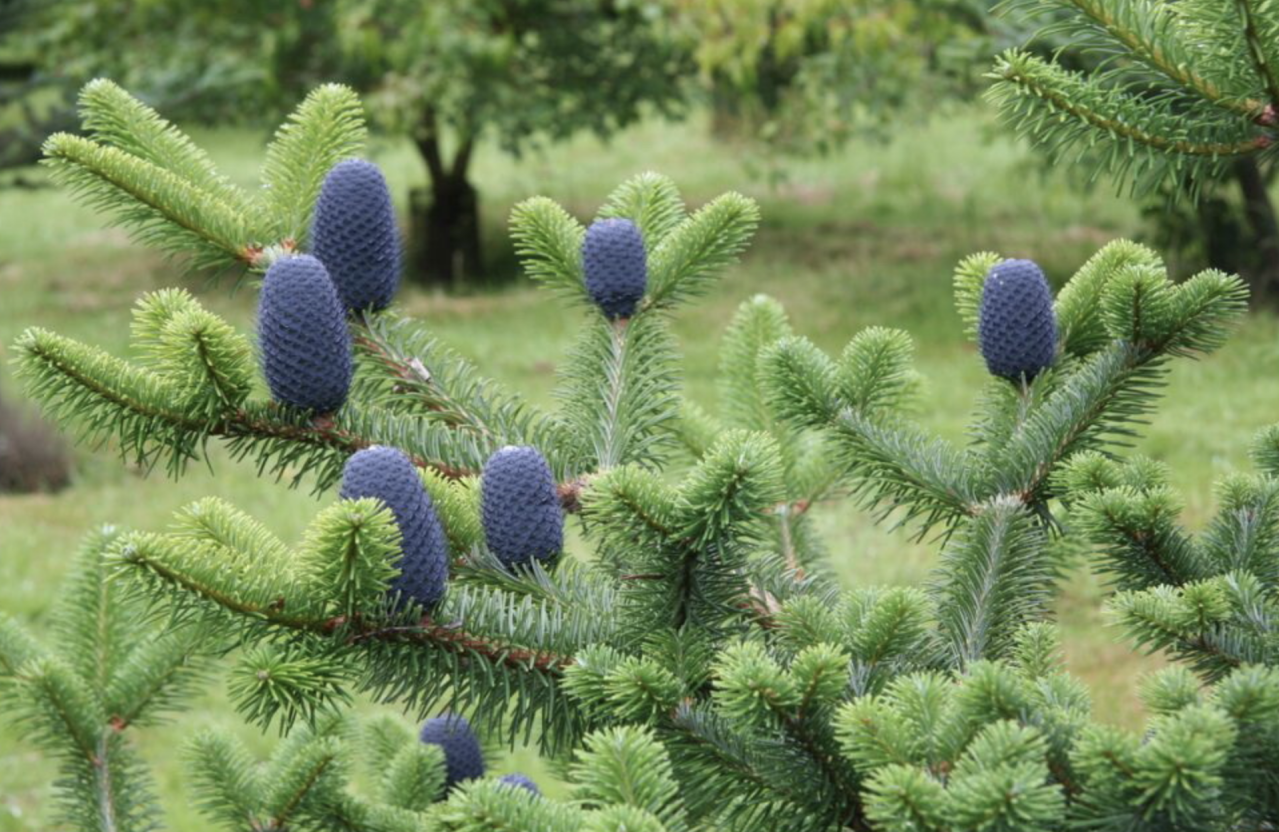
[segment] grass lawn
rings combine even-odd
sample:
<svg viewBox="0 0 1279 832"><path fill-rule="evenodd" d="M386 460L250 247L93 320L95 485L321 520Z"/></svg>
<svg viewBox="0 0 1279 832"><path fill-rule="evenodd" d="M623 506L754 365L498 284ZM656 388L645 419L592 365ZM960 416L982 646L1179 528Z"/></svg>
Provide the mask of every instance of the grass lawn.
<svg viewBox="0 0 1279 832"><path fill-rule="evenodd" d="M749 176L736 149L715 143L701 124L642 124L604 145L587 138L515 162L489 149L476 160L494 270L514 268L503 229L511 204L533 194L547 194L587 219L612 186L633 173L655 168L674 177L694 206L729 188L744 191L762 202L765 225L745 259L704 302L679 314L675 329L685 351L687 391L703 404L714 405L715 342L736 305L757 292L771 293L788 307L796 330L835 352L859 329L872 323L905 328L916 334L919 368L926 379L917 417L928 426L956 441L985 372L951 305L950 272L958 258L979 249L1035 258L1058 284L1105 241L1138 233L1136 210L1105 192L1079 194L1060 175L1045 176L1029 154L980 116L964 109L903 130L893 145L854 144L834 159L794 163L784 184L773 187ZM254 294L187 277L57 190L0 192L0 360L23 327L36 324L122 351L131 307L140 292L181 283L197 291L205 305L247 327L251 322ZM297 535L320 504L314 496L269 482L215 454L216 477L200 466L177 482L127 469L108 452L79 451L76 486L57 496L0 497L0 609L40 625L83 532L96 524L162 527L172 511L207 493L221 496L263 517L285 540ZM1169 463L1187 501L1186 523L1197 528L1211 511L1211 479L1246 462L1251 435L1279 414L1279 355L1276 318L1256 313L1227 348L1205 362L1178 364L1162 407L1140 449ZM492 375L540 402L549 403L556 361L572 337L579 315L521 280L493 293L447 296L408 288L400 299L407 309ZM1133 696L1138 675L1161 662L1134 653L1102 625L1100 586L1081 569L1072 575L1058 605L1070 666L1092 685L1100 718L1129 723L1140 713ZM833 504L818 509L838 573L846 584L920 582L933 564L935 550L876 527L850 504ZM141 735L144 753L153 763L171 829L204 828L179 785L181 741L203 725L231 726L263 752L271 743L230 713L217 678L192 712ZM0 831L47 829L52 767L0 722ZM263 136L242 131L197 134L234 177L252 182ZM400 203L423 175L406 145L379 142L371 153L386 169ZM543 775L529 752L496 763L496 769ZM16 391L7 365L0 370L0 386L11 399Z"/></svg>

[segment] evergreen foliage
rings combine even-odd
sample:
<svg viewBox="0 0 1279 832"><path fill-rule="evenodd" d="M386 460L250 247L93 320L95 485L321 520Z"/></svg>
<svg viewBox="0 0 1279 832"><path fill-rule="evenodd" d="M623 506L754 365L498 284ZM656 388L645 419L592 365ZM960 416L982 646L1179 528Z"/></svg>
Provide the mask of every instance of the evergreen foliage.
<svg viewBox="0 0 1279 832"><path fill-rule="evenodd" d="M1270 157L1279 103L1279 9L1258 0L1168 2L1164 0L1009 0L1004 7L1043 23L1041 36L1072 45L1073 52L1098 55L1098 67L1092 72L1078 72L1019 48L1000 55L990 75L995 80L989 95L1015 127L1064 161L1087 155L1098 169L1127 182L1141 192L1165 183L1195 187L1223 174L1231 162L1242 157Z"/></svg>
<svg viewBox="0 0 1279 832"><path fill-rule="evenodd" d="M0 697L30 740L60 760L63 776L57 784L59 821L69 828L110 832L158 829L161 818L153 792L153 777L130 740L134 728L150 725L186 708L188 699L206 685L215 657L229 643L218 629L192 620L175 627L148 615L147 599L109 579L125 533L107 526L87 538L53 616L51 631L57 645L42 646L14 618L0 618ZM400 720L385 716L365 719L328 714L293 728L265 760L257 761L237 739L207 730L194 732L186 747L186 773L196 806L217 829L371 830L406 832L440 829L486 829L495 812L520 816L528 794L548 803L548 814L570 819L556 829L589 822L586 814L570 804L551 804L528 778L516 773L481 782L482 791L449 798L446 787L485 775L479 742L461 717L441 716L425 723L420 743ZM605 781L616 764L639 764L624 757L579 760L572 776L584 784ZM270 684L286 687L303 666L264 662L261 669ZM644 764L663 760L661 748L640 735L626 753L640 756ZM625 809L627 796L595 796L600 815ZM356 789L360 768L367 769L367 788Z"/></svg>
<svg viewBox="0 0 1279 832"><path fill-rule="evenodd" d="M629 219L643 236L648 283L631 317L614 319L592 302L585 278L583 226L549 199L531 199L514 211L513 234L531 276L583 308L582 335L564 363L558 407L543 412L504 391L392 311L347 316L357 368L345 406L317 417L255 398L244 339L179 293L149 296L140 303L133 362L37 329L15 345L20 377L53 416L147 464L165 457L174 476L214 438L271 473L329 489L346 466L394 454L395 472L322 508L297 544L285 544L254 518L215 498L184 509L166 531L122 533L108 544L111 576L80 575L89 587L125 588L170 623L165 635L206 632L235 657L229 688L245 718L288 735L264 770L220 736L204 739L194 782L217 817L317 829L596 830L1223 830L1266 829L1279 823L1279 669L1272 666L1279 432L1266 432L1256 454L1265 474L1231 479L1221 488L1222 515L1196 540L1180 529L1159 467L1121 455L1153 407L1171 362L1216 351L1247 298L1237 278L1210 271L1174 285L1154 252L1122 241L1101 249L1052 298L1053 356L1017 378L991 377L964 447L931 435L908 418L916 390L908 335L877 327L859 333L836 360L794 333L778 303L759 296L744 303L724 336L719 414L683 405L668 320L743 250L759 218L750 200L729 194L690 214L670 181L648 173L620 186L598 216ZM1064 536L1086 533L1119 583L1111 608L1137 641L1188 659L1145 684L1149 724L1126 730L1093 722L1085 690L1062 671L1053 629L1043 621L1063 567ZM834 587L806 513L810 505L846 495L944 546L935 578L926 588ZM358 692L428 719L421 744L382 726L368 729L382 792L360 799L343 785L341 713ZM448 586L431 609L386 602L414 545L401 494L424 506L424 488L447 543ZM433 733L461 721L502 742L533 741L574 784L566 803L486 777L468 732ZM974 339L990 322L982 298L1001 256L981 253L955 271L956 306ZM23 677L36 648L10 624L0 630L5 672ZM75 750L91 730L40 709L31 725ZM568 516L595 556L542 558ZM1038 291L1004 296L1001 314L1045 320L1047 296ZM296 151L316 159L340 135L301 133ZM67 786L69 807L88 795Z"/></svg>
<svg viewBox="0 0 1279 832"><path fill-rule="evenodd" d="M151 777L131 741L131 728L152 722L181 707L182 701L201 681L208 667L208 647L200 631L183 627L162 630L141 625L138 605L129 605L127 589L110 579L109 553L123 532L106 526L87 537L53 614L48 645L40 644L15 618L0 616L0 695L16 727L60 764L57 816L70 828L101 831L153 829L158 815Z"/></svg>
<svg viewBox="0 0 1279 832"><path fill-rule="evenodd" d="M1108 604L1108 613L1138 647L1167 650L1207 679L1218 679L1242 667L1279 665L1278 643L1269 622L1279 602L1275 592L1279 571L1279 515L1277 471L1266 458L1277 432L1271 427L1259 435L1254 452L1261 474L1232 473L1217 483L1218 512L1199 535L1190 534L1179 522L1182 499L1168 484L1168 471L1150 459L1136 458L1121 463L1088 453L1075 459L1060 474L1069 496L1072 521L1095 548L1099 568L1110 577L1116 592Z"/></svg>

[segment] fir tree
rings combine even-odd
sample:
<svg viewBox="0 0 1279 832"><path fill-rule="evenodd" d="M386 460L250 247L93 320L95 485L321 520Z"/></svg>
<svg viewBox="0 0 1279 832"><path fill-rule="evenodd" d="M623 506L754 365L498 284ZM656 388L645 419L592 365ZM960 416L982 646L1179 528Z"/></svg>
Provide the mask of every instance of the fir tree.
<svg viewBox="0 0 1279 832"><path fill-rule="evenodd" d="M153 778L130 741L133 728L152 724L179 709L208 679L215 654L225 649L218 632L191 622L172 628L147 617L147 600L108 579L115 545L124 532L107 527L89 536L59 599L52 628L56 643L45 648L12 618L0 617L0 695L29 737L60 760L63 777L58 783L59 815L68 828L114 832L160 828L160 811L153 794ZM519 773L482 781L445 799L456 764L454 747L416 740L400 721L387 716L362 720L329 715L292 730L265 761L256 761L238 740L207 730L192 734L186 748L187 774L196 805L216 827L231 830L376 830L408 832L486 828L495 811L528 816L526 792L546 802L546 814L582 826L610 811L623 811L634 797L597 800L601 811L591 812L543 798L533 782ZM625 752L608 763L634 766L664 759L660 748L643 732L631 731ZM583 756L573 779L608 778L609 768ZM484 775L479 744L467 727L469 777ZM367 767L372 787L361 792L354 785L358 768ZM450 717L428 720L422 737L437 723L454 724ZM516 786L514 796L497 787Z"/></svg>
<svg viewBox="0 0 1279 832"><path fill-rule="evenodd" d="M1270 622L1278 610L1279 552L1274 541L1279 532L1278 427L1262 430L1253 447L1260 474L1234 473L1217 483L1218 511L1201 533L1193 536L1178 522L1183 501L1168 484L1168 473L1162 464L1140 457L1121 463L1089 453L1076 458L1059 474L1071 505L1071 521L1095 548L1099 569L1109 576L1116 591L1107 610L1138 646L1167 650L1207 679L1217 679L1236 669L1251 666L1279 667L1279 640Z"/></svg>
<svg viewBox="0 0 1279 832"><path fill-rule="evenodd" d="M1080 162L1141 194L1158 189L1172 196L1187 190L1193 198L1228 177L1237 180L1257 252L1238 258L1258 265L1249 277L1256 296L1273 299L1279 291L1279 221L1266 187L1273 178L1275 128L1279 121L1279 8L1258 0L1007 0L1001 7L1041 23L1040 38L1067 46L1071 55L1084 57L1091 70L1077 71L1025 49L1011 49L998 58L990 75L994 83L988 95L1015 129L1043 147L1054 161L1069 164Z"/></svg>
<svg viewBox="0 0 1279 832"><path fill-rule="evenodd" d="M1188 170L1217 171L1234 157L1259 153L1270 147L1279 99L1279 64L1275 61L1279 15L1269 4L1246 0L1234 2L1143 0L1019 0L1008 5L1022 13L1052 17L1051 34L1067 36L1076 49L1105 51L1119 56L1091 75L1071 72L1022 50L1011 50L999 58L994 69L992 97L1024 131L1061 154L1093 144L1094 137L1104 136L1100 160L1107 170L1132 178L1137 186L1149 185L1166 176L1179 176Z"/></svg>
<svg viewBox="0 0 1279 832"><path fill-rule="evenodd" d="M314 821L314 828L402 828L436 829L1041 830L1260 829L1279 823L1279 670L1269 667L1269 587L1276 550L1265 477L1223 490L1224 520L1195 544L1175 528L1175 508L1150 465L1121 456L1155 403L1171 361L1217 350L1246 301L1239 279L1211 271L1174 285L1154 252L1123 241L1104 247L1052 297L1036 278L1029 292L1005 293L1004 273L1037 274L996 254L974 255L956 269L956 303L971 335L1019 357L1017 373L994 370L964 447L931 436L908 417L915 386L907 334L871 327L834 360L792 332L781 308L765 297L746 302L725 334L720 414L682 405L668 319L742 252L759 218L753 202L730 193L689 214L671 181L646 173L615 190L597 216L633 222L645 251L645 290L625 317L599 305L585 278L587 229L546 198L518 205L511 228L530 276L582 307L583 328L562 369L559 407L545 412L504 391L393 310L348 314L356 372L343 406L320 415L254 396L246 339L182 293L159 293L140 302L131 361L37 328L16 343L19 374L51 415L147 466L163 460L176 476L214 440L273 475L329 490L355 455L386 445L413 465L448 545L448 584L433 605L387 602L415 545L400 497L361 490L322 508L298 543L283 543L256 519L216 498L186 508L166 531L123 533L108 546L113 578L178 623L238 647L229 682L238 708L251 722L284 730L299 767L328 753L327 725L361 692L427 720L446 712L509 743L528 738L561 763L575 786L568 804L467 771L439 803L424 795L443 784L452 740L427 732L444 754L395 762L383 803ZM60 175L163 247L264 269L297 262L297 238L221 235L221 199L174 201L173 194L213 194L224 182L189 141L122 94L85 99L91 122L121 111L138 131L49 145ZM1076 526L1096 538L1125 584L1112 604L1142 643L1174 647L1211 686L1178 667L1145 686L1151 720L1141 731L1092 723L1086 691L1061 670L1052 628L1043 622L1062 567L1059 539ZM917 534L944 540L942 560L929 588L834 587L806 518L809 505L845 494ZM256 229L304 228L325 173L308 163L357 152L322 110L303 110L272 157L274 169L298 171L285 225L260 204ZM269 819L274 806L236 774L252 767L213 738L195 779L214 812ZM597 554L590 563L554 554L565 514ZM321 809L357 805L337 783L315 792Z"/></svg>

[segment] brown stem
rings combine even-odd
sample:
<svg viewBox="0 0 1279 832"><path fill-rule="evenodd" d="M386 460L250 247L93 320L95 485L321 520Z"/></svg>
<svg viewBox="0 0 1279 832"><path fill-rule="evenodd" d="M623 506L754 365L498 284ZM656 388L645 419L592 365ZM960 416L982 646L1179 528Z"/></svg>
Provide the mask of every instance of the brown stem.
<svg viewBox="0 0 1279 832"><path fill-rule="evenodd" d="M456 179L460 179L465 178L473 152L475 144L474 137L468 136L460 145L455 154L451 167L450 175Z"/></svg>
<svg viewBox="0 0 1279 832"><path fill-rule="evenodd" d="M1236 160L1234 170L1241 191L1245 215L1251 229L1258 254L1256 273L1249 276L1250 287L1254 298L1272 300L1279 292L1279 220L1270 197L1265 177L1255 159L1250 156Z"/></svg>
<svg viewBox="0 0 1279 832"><path fill-rule="evenodd" d="M440 624L427 615L415 626L377 627L359 631L348 639L352 644L370 640L418 642L447 647L459 653L477 653L493 664L524 670L531 668L544 672L558 674L575 663L575 658L548 652L508 646L471 634L452 624Z"/></svg>
<svg viewBox="0 0 1279 832"><path fill-rule="evenodd" d="M533 669L543 672L558 674L574 663L573 657L508 645L469 633L457 625L437 623L430 615L424 615L416 625L385 626L356 617L338 617L322 619L286 615L284 611L288 604L281 598L266 606L246 603L199 583L134 549L130 558L163 580L207 599L228 610L285 628L331 636L340 630L345 630L348 644L370 641L415 642L448 649L458 653L480 655L493 664L524 670Z"/></svg>
<svg viewBox="0 0 1279 832"><path fill-rule="evenodd" d="M327 447L352 453L376 445L374 441L341 428L328 416L318 416L308 425L283 424L253 418L243 410L239 410L207 430L208 435L231 439L247 437L284 439L318 447ZM438 461L428 460L410 453L409 457L417 467L431 469L448 479L458 479L475 474L473 470Z"/></svg>
<svg viewBox="0 0 1279 832"><path fill-rule="evenodd" d="M334 757L329 756L322 759L310 773L306 780L290 798L287 804L269 820L267 828L275 830L285 829L290 815L295 811L307 794L315 785L323 774L334 763Z"/></svg>
<svg viewBox="0 0 1279 832"><path fill-rule="evenodd" d="M444 178L446 174L438 138L438 131L433 111L428 110L424 117L418 133L414 138L414 143L426 165L432 182L437 182Z"/></svg>

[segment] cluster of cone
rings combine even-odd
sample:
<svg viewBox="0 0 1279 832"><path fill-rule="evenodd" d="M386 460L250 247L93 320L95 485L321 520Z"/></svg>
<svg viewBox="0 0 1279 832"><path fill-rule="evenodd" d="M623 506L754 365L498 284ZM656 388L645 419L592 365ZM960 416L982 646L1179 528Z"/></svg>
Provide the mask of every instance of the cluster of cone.
<svg viewBox="0 0 1279 832"><path fill-rule="evenodd" d="M389 589L394 595L429 609L445 594L449 571L449 546L432 500L412 460L400 450L384 446L375 446L358 451L347 460L340 489L341 498L351 500L373 498L381 500L391 511L401 535L401 553L397 565L400 572ZM563 514L554 477L544 457L534 447L503 447L488 459L481 478L482 525L488 547L506 567L518 567L534 559L545 561L554 557L563 547Z"/></svg>
<svg viewBox="0 0 1279 832"><path fill-rule="evenodd" d="M990 374L1016 382L1029 382L1054 363L1057 346L1057 328L1051 289L1041 269L1032 260L1004 260L991 268L984 281L978 316L978 338L980 351Z"/></svg>
<svg viewBox="0 0 1279 832"><path fill-rule="evenodd" d="M389 305L399 282L401 247L388 187L377 165L361 160L346 160L335 165L326 176L316 203L311 230L312 253L277 259L266 272L259 302L258 328L263 369L274 400L304 410L328 414L344 404L353 376L352 344L346 321L348 311L377 311Z"/></svg>
<svg viewBox="0 0 1279 832"><path fill-rule="evenodd" d="M258 321L262 367L274 401L316 414L334 412L345 403L354 372L348 312L378 311L390 304L399 283L401 248L389 191L380 169L365 160L348 160L335 165L327 174L317 201L311 227L312 253L279 258L269 267L260 294ZM449 541L413 460L396 448L375 445L351 455L344 468L339 497L348 500L377 498L391 511L401 536L398 574L389 588L394 597L431 608L444 596L449 574ZM542 455L532 447L506 447L493 454L484 467L481 484L482 518L487 545L507 567L553 558L563 546L563 514L551 469ZM444 749L447 787L484 775L485 767L480 743L464 717L446 714L424 723L419 739ZM633 266L622 265L598 278L591 294L602 291L601 307L630 315L644 290L643 249L633 225L634 242L622 241L623 254L640 251L639 294L625 300L635 279ZM540 795L537 785L523 774L508 774L500 782ZM595 263L618 243L596 237Z"/></svg>
<svg viewBox="0 0 1279 832"><path fill-rule="evenodd" d="M272 263L265 277L259 303L259 341L264 374L275 401L307 412L330 413L344 406L354 373L348 313L383 310L392 300L400 278L401 247L388 186L377 165L361 160L346 160L335 165L326 176L317 200L311 227L312 253L284 257ZM379 446L362 450L348 459L341 487L342 499L378 498L392 511L402 537L399 571L390 590L429 609L444 595L449 569L448 540L413 461L397 449ZM484 467L481 486L482 521L488 548L507 568L554 558L563 547L563 515L554 478L544 457L532 447L506 447L493 454ZM628 219L610 218L594 222L586 233L581 251L586 290L605 316L613 321L634 316L646 292L648 275L645 243L639 227Z"/></svg>
<svg viewBox="0 0 1279 832"><path fill-rule="evenodd" d="M443 750L446 764L446 789L451 790L458 784L468 780L482 778L485 773L485 765L480 742L466 719L459 715L445 714L429 720L422 726L420 737L421 742L438 746ZM540 795L540 791L535 782L523 774L513 773L502 777L499 782L518 788L523 788L536 795Z"/></svg>
<svg viewBox="0 0 1279 832"><path fill-rule="evenodd" d="M338 163L326 174L313 214L311 232L312 253L280 258L268 268L260 295L258 323L262 367L274 400L305 411L328 414L344 405L353 377L352 343L346 323L348 312L378 311L390 304L398 285L401 268L401 245L388 186L378 166L355 158ZM581 248L587 292L607 318L617 320L633 316L647 289L647 263L643 236L634 221L612 217L591 224Z"/></svg>

